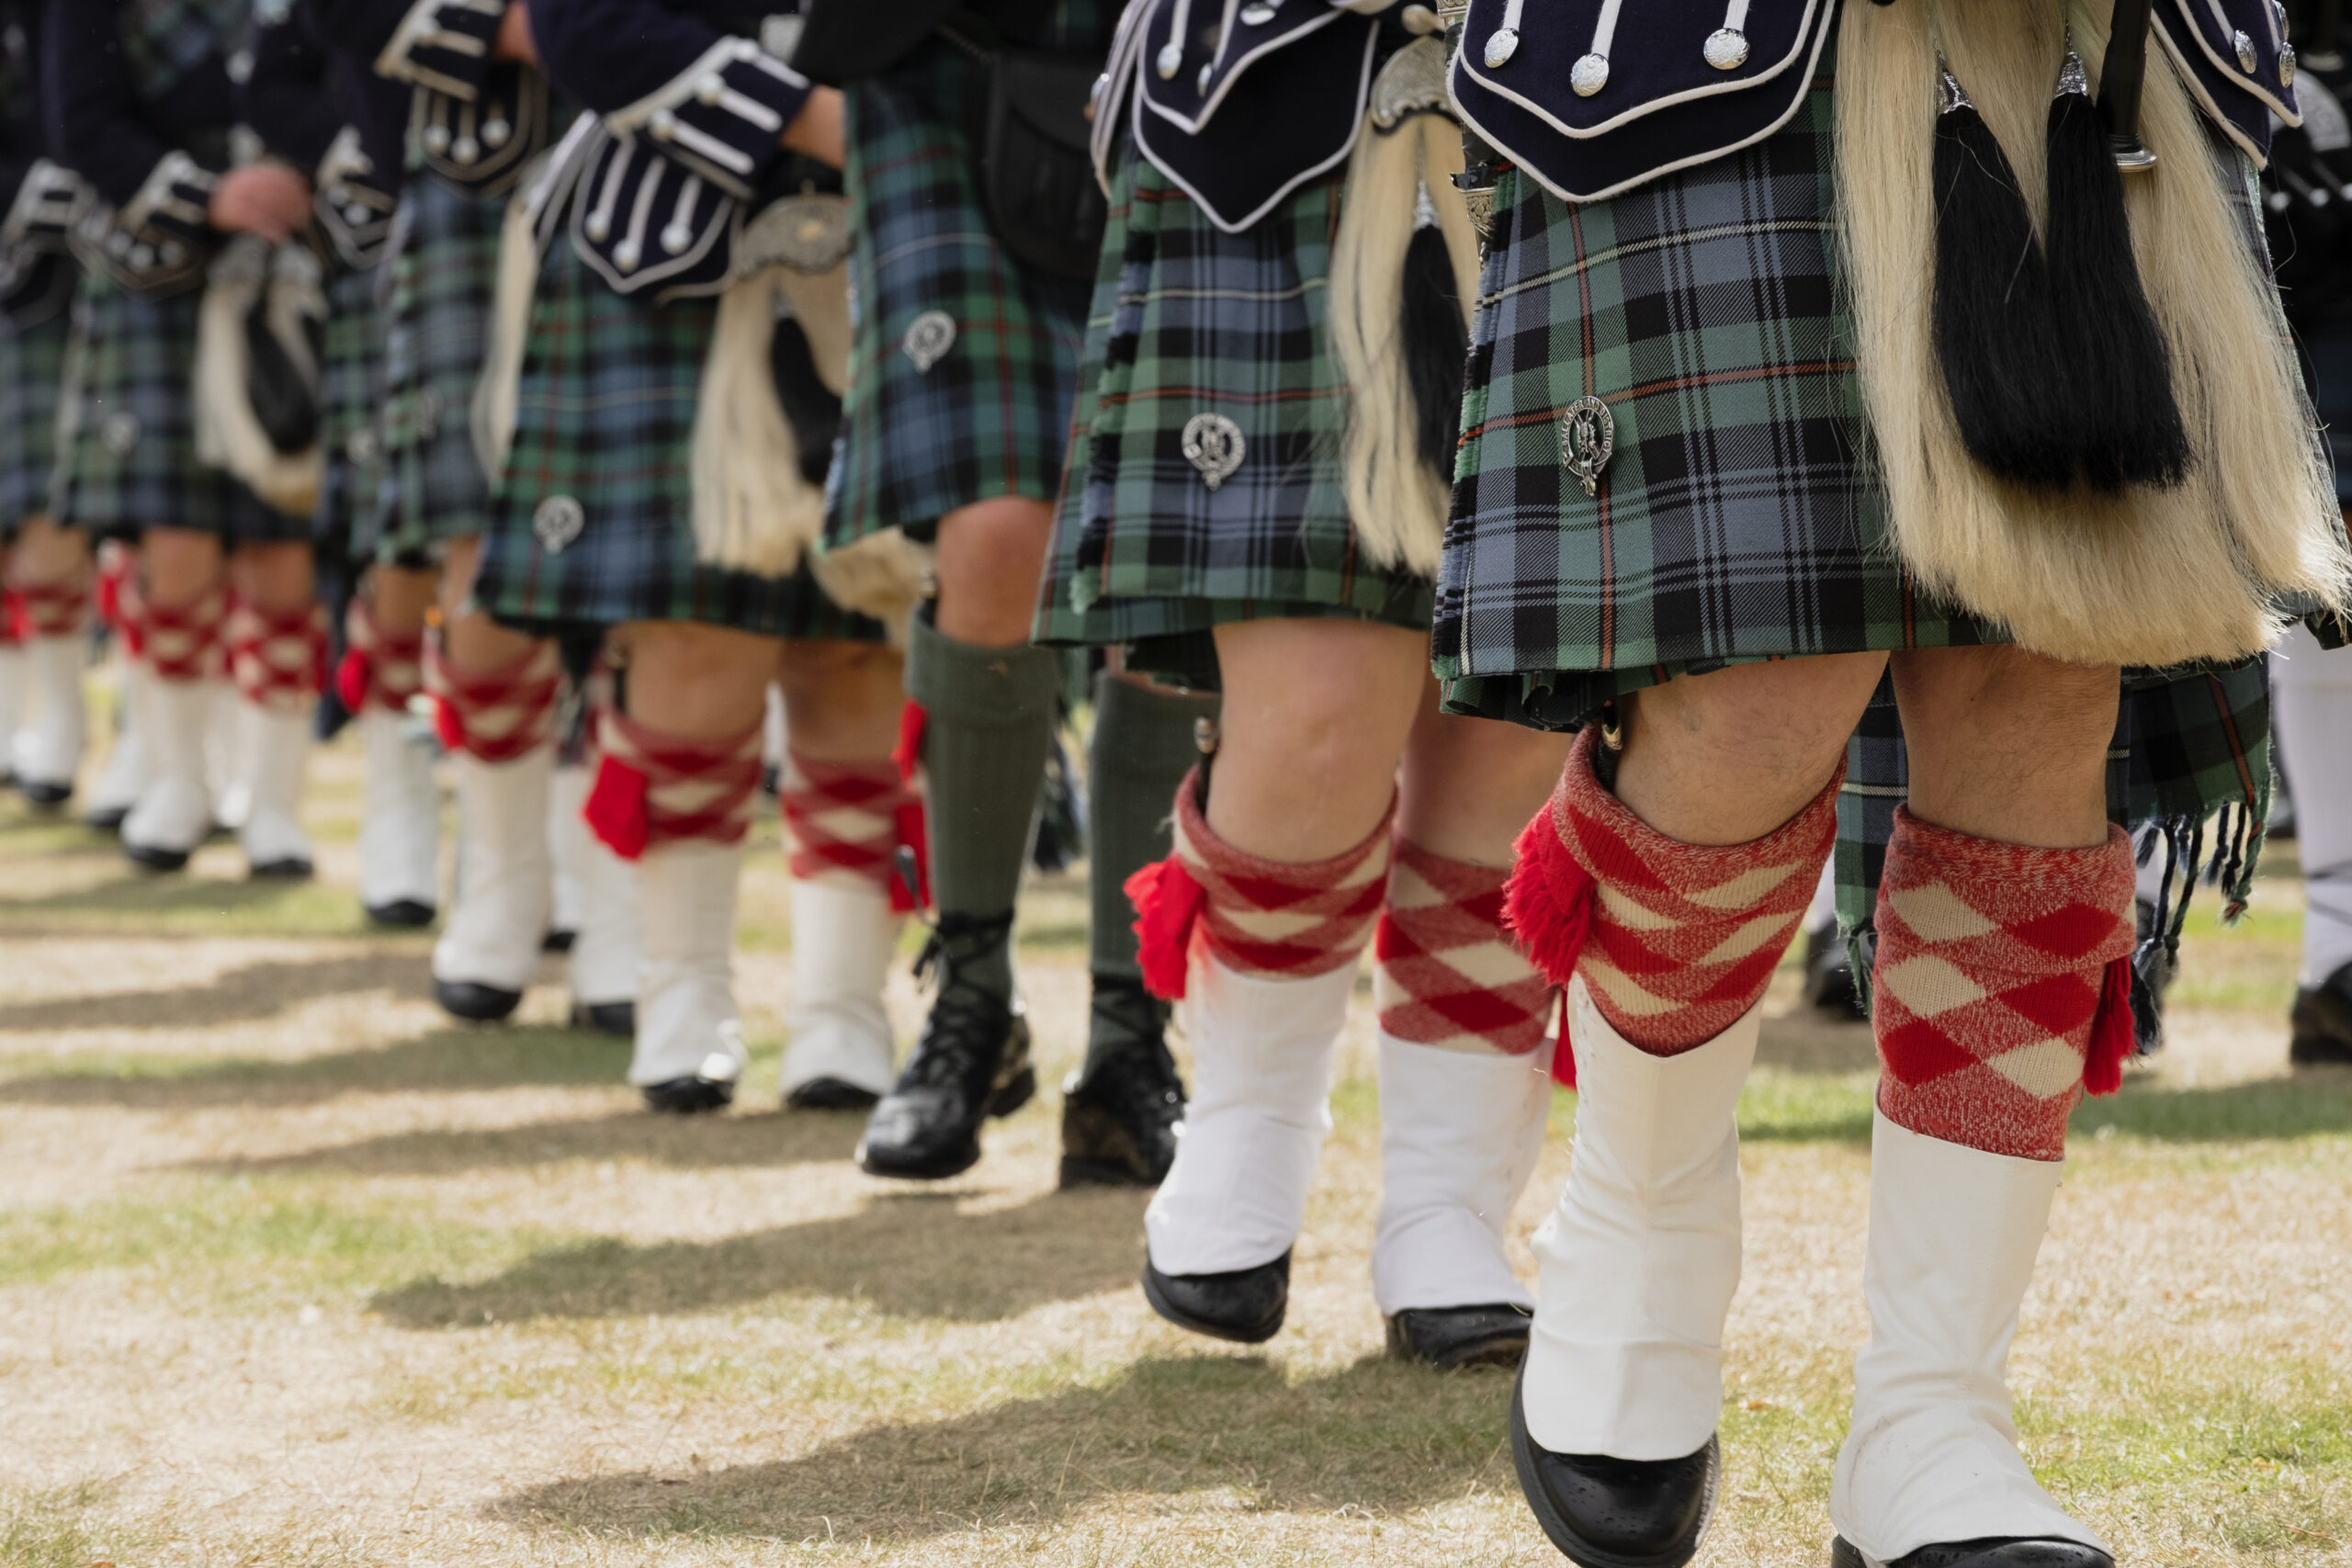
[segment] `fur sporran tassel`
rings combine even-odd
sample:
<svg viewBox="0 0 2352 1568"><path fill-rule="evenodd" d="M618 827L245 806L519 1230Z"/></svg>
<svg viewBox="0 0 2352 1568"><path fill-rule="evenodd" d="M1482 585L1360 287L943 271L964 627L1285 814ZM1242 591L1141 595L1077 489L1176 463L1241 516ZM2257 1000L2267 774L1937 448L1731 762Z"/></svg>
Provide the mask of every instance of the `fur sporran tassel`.
<svg viewBox="0 0 2352 1568"><path fill-rule="evenodd" d="M775 268L733 282L721 297L697 394L691 444L695 555L703 562L770 578L793 572L822 530L822 480L831 441L817 454L805 453L796 422L788 418L775 371L775 348L780 324ZM791 333L810 382L817 380L803 333ZM806 472L811 455L818 465L813 484Z"/></svg>
<svg viewBox="0 0 2352 1568"><path fill-rule="evenodd" d="M1995 474L2022 484L2063 488L2070 482L2074 466L2064 393L2069 378L2063 349L2052 330L2049 276L2023 192L2000 142L1951 70L1943 67L1933 144L1935 217L1933 326L1936 353L1962 437L1971 456Z"/></svg>
<svg viewBox="0 0 2352 1568"><path fill-rule="evenodd" d="M311 328L324 318L324 304L314 277L277 265L266 242L248 236L232 243L215 263L199 310L193 402L194 435L198 462L228 471L269 507L288 516L307 516L315 509L323 474L323 456L317 446L318 353ZM255 375L258 368L271 378L257 404Z"/></svg>
<svg viewBox="0 0 2352 1568"><path fill-rule="evenodd" d="M2132 248L2121 180L2081 59L2069 49L2049 111L2047 258L2057 355L2073 385L2067 400L2079 427L2081 478L2094 489L2111 495L2132 484L2169 487L2184 480L2192 457L2163 337L2143 288Z"/></svg>

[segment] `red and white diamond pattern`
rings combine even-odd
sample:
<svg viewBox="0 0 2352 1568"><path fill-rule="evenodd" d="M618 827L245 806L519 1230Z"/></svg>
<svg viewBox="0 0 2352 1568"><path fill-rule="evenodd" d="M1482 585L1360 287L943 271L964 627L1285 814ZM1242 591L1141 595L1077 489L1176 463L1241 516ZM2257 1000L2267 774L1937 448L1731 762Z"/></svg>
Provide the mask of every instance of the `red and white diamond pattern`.
<svg viewBox="0 0 2352 1568"><path fill-rule="evenodd" d="M154 675L162 681L180 682L216 678L221 671L221 625L225 613L225 595L217 590L187 605L175 607L161 605L141 593L128 608L136 615L141 650Z"/></svg>
<svg viewBox="0 0 2352 1568"><path fill-rule="evenodd" d="M1447 859L1401 839L1396 843L1386 900L1375 936L1374 998L1382 1032L1410 1043L1457 1050L1523 1055L1539 1047L1555 990L1500 926L1507 869Z"/></svg>
<svg viewBox="0 0 2352 1568"><path fill-rule="evenodd" d="M789 868L796 879L892 887L896 878L895 856L900 839L900 813L918 797L903 784L898 765L888 758L870 762L828 762L789 752L779 804L787 833Z"/></svg>
<svg viewBox="0 0 2352 1568"><path fill-rule="evenodd" d="M277 712L298 712L307 707L322 690L328 625L323 608L315 603L289 611L271 611L239 601L226 618L230 671L245 702Z"/></svg>
<svg viewBox="0 0 2352 1568"><path fill-rule="evenodd" d="M461 669L447 660L437 637L429 637L425 643L424 686L436 699L441 736L445 744L492 764L513 761L551 739L561 674L560 656L553 641L543 641L505 666L478 673Z"/></svg>
<svg viewBox="0 0 2352 1568"><path fill-rule="evenodd" d="M1203 892L1199 916L1212 953L1238 973L1272 977L1302 977L1322 974L1356 963L1384 902L1391 860L1394 806L1367 838L1340 855L1318 863L1295 863L1262 860L1228 845L1212 831L1197 801L1197 769L1178 790L1173 854Z"/></svg>

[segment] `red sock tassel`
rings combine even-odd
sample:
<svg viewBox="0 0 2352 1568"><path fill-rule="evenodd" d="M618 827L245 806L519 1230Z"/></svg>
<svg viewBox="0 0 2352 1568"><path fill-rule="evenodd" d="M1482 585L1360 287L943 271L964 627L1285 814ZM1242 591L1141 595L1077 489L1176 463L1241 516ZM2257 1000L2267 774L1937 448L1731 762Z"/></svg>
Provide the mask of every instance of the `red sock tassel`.
<svg viewBox="0 0 2352 1568"><path fill-rule="evenodd" d="M2121 1086L2123 1062L2137 1049L2131 1000L2134 978L2130 956L2113 959L2106 967L2098 1010L2094 1018L2086 1057L2084 1084L2087 1095L2101 1096L2117 1093Z"/></svg>
<svg viewBox="0 0 2352 1568"><path fill-rule="evenodd" d="M891 758L899 768L902 784L909 788L913 787L916 772L921 765L927 712L921 705L909 700L902 710L898 742Z"/></svg>
<svg viewBox="0 0 2352 1568"><path fill-rule="evenodd" d="M347 645L335 671L334 687L339 701L347 713L356 715L361 712L373 682L373 670L368 651L355 645Z"/></svg>
<svg viewBox="0 0 2352 1568"><path fill-rule="evenodd" d="M1562 842L1548 802L1524 829L1514 845L1514 867L1504 891L1503 926L1517 934L1521 951L1554 985L1565 987L1573 976L1590 930L1595 886L1592 880Z"/></svg>
<svg viewBox="0 0 2352 1568"><path fill-rule="evenodd" d="M1568 993L1564 987L1558 993L1558 1019L1552 1068L1552 1075L1555 1082L1573 1090L1577 1086L1577 1069L1568 1030Z"/></svg>
<svg viewBox="0 0 2352 1568"><path fill-rule="evenodd" d="M649 842L648 774L607 754L601 757L598 773L582 808L582 818L597 838L623 860L636 862L643 853Z"/></svg>
<svg viewBox="0 0 2352 1568"><path fill-rule="evenodd" d="M1144 867L1128 879L1123 887L1138 914L1133 928L1138 939L1138 962L1147 988L1161 1000L1177 1001L1186 996L1190 938L1204 904L1204 890L1178 857L1173 855Z"/></svg>

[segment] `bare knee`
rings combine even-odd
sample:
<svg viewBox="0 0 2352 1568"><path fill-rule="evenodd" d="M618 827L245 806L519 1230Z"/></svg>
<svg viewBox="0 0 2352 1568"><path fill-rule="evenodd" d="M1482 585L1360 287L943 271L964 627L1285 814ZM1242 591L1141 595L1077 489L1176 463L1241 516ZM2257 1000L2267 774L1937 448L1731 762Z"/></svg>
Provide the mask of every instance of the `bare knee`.
<svg viewBox="0 0 2352 1568"><path fill-rule="evenodd" d="M1024 497L1003 496L959 508L938 521L935 570L940 588L934 621L942 634L954 639L994 648L1028 641L1051 536L1053 512L1049 503Z"/></svg>
<svg viewBox="0 0 2352 1568"><path fill-rule="evenodd" d="M159 606L178 607L187 605L212 591L221 580L223 557L218 536L187 529L157 528L145 531L141 554L148 597Z"/></svg>
<svg viewBox="0 0 2352 1568"><path fill-rule="evenodd" d="M242 545L233 558L232 571L239 594L261 608L279 612L299 609L309 604L315 595L312 549L307 543L277 541Z"/></svg>

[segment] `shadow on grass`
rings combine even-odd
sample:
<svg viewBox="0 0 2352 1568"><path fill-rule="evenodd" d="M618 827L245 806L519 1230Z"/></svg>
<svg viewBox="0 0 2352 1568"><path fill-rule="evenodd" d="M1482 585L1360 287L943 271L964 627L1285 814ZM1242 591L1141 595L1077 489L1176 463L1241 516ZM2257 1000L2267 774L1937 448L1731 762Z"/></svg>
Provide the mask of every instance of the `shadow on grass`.
<svg viewBox="0 0 2352 1568"><path fill-rule="evenodd" d="M44 914L102 913L152 916L179 912L227 912L270 905L301 895L314 885L305 880L234 880L187 874L159 874L125 864L123 874L95 885L30 897L0 899L0 909L18 918Z"/></svg>
<svg viewBox="0 0 2352 1568"><path fill-rule="evenodd" d="M454 1284L434 1276L376 1293L369 1308L404 1328L452 1329L548 1317L600 1317L700 1313L793 1292L862 1300L888 1314L974 1322L1001 1321L1046 1303L1077 1299L1134 1282L1141 1268L1143 1192L1109 1191L1045 1197L1012 1209L963 1213L950 1193L890 1195L854 1215L714 1240L636 1244L607 1238L548 1248L484 1280Z"/></svg>
<svg viewBox="0 0 2352 1568"><path fill-rule="evenodd" d="M686 1477L639 1472L560 1481L509 1495L493 1511L523 1521L641 1540L689 1534L899 1544L956 1532L1048 1524L1113 1496L1161 1497L1163 1511L1185 1511L1188 1493L1204 1512L1400 1513L1474 1491L1513 1486L1504 1432L1510 1379L1493 1371L1446 1373L1374 1359L1301 1383L1255 1357L1142 1360L1109 1386L1011 1403L946 1421L876 1427L798 1459Z"/></svg>
<svg viewBox="0 0 2352 1568"><path fill-rule="evenodd" d="M236 1175L311 1171L368 1176L420 1175L443 1176L492 1168L525 1167L560 1159L635 1159L667 1168L690 1169L778 1167L850 1159L864 1126L863 1112L774 1112L757 1115L680 1117L635 1109L612 1115L482 1130L427 1130L387 1135L266 1158L195 1162L182 1168L210 1174Z"/></svg>
<svg viewBox="0 0 2352 1568"><path fill-rule="evenodd" d="M261 961L228 970L202 984L73 997L0 1006L0 1030L28 1031L100 1028L160 1029L198 1028L277 1015L301 1004L325 997L383 990L419 996L429 993L429 955L422 950L412 953L374 953L329 957Z"/></svg>
<svg viewBox="0 0 2352 1568"><path fill-rule="evenodd" d="M2352 1069L2317 1068L2300 1071L2291 1077L2219 1086L2177 1087L2128 1079L2120 1095L2081 1100L2071 1119L2069 1137L2077 1141L2107 1134L2169 1144L2238 1144L2352 1134ZM1806 1085L1802 1092L1752 1093L1740 1111L1740 1136L1748 1143L1869 1142L1872 1120L1871 1078L1848 1088L1826 1083Z"/></svg>
<svg viewBox="0 0 2352 1568"><path fill-rule="evenodd" d="M195 1110L238 1104L276 1107L313 1103L348 1093L497 1089L522 1085L616 1084L624 1075L629 1053L628 1041L566 1028L519 1026L460 1028L437 1030L387 1046L288 1060L138 1058L134 1066L118 1071L103 1057L87 1058L75 1072L28 1076L0 1081L0 1103L160 1111Z"/></svg>

